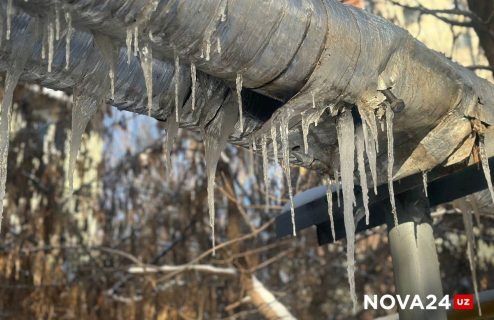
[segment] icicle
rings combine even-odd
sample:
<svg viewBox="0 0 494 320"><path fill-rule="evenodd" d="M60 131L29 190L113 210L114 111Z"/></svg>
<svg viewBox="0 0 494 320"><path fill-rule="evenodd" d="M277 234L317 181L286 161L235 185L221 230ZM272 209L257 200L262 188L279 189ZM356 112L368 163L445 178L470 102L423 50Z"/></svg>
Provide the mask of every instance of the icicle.
<svg viewBox="0 0 494 320"><path fill-rule="evenodd" d="M221 4L220 5L220 20L221 22L225 22L227 17L226 15L227 5L227 0L222 0Z"/></svg>
<svg viewBox="0 0 494 320"><path fill-rule="evenodd" d="M244 128L243 122L242 103L242 97L241 95L243 83L243 78L241 74L239 72L236 77L236 86L237 100L239 113L240 131L243 132L243 126Z"/></svg>
<svg viewBox="0 0 494 320"><path fill-rule="evenodd" d="M55 39L58 41L60 38L60 15L59 4L57 0L55 3Z"/></svg>
<svg viewBox="0 0 494 320"><path fill-rule="evenodd" d="M175 52L175 114L176 120L178 123L180 118L179 99L179 94L180 74L180 60L179 56Z"/></svg>
<svg viewBox="0 0 494 320"><path fill-rule="evenodd" d="M215 253L215 222L214 183L217 165L221 152L226 148L228 137L233 133L238 115L236 112L222 108L217 116L204 130L204 141L206 166L208 199L208 204L210 220L210 224L212 229L213 256Z"/></svg>
<svg viewBox="0 0 494 320"><path fill-rule="evenodd" d="M372 142L376 145L374 146L377 154L378 152L379 154L379 149L378 130L378 126L376 121L376 117L374 112L369 112L368 114L364 114L363 118L364 120L365 128L364 128L369 136L368 141ZM381 122L382 126L383 122ZM383 131L385 130L380 130Z"/></svg>
<svg viewBox="0 0 494 320"><path fill-rule="evenodd" d="M331 180L328 179L328 182L326 192L328 208L328 215L330 220L332 237L334 242L336 241L335 228L334 224L333 205L333 200L332 185Z"/></svg>
<svg viewBox="0 0 494 320"><path fill-rule="evenodd" d="M353 211L353 207L355 202L354 189L354 170L355 162L354 158L355 150L355 143L353 118L350 111L344 111L338 118L337 129L340 160L340 167L343 196L344 220L347 244L347 271L351 297L353 304L353 311L356 312L357 306L357 298L355 290L355 280L354 276L355 270L355 225Z"/></svg>
<svg viewBox="0 0 494 320"><path fill-rule="evenodd" d="M262 135L261 142L262 161L263 163L263 177L265 189L266 205L266 210L268 209L269 203L269 187L268 166L268 162L267 141L267 137L264 135Z"/></svg>
<svg viewBox="0 0 494 320"><path fill-rule="evenodd" d="M271 133L272 145L273 149L273 153L274 161L275 165L278 165L278 152L277 137L276 126L273 124L271 124L271 130L270 128Z"/></svg>
<svg viewBox="0 0 494 320"><path fill-rule="evenodd" d="M134 56L137 56L139 51L138 37L139 35L139 27L136 25L134 28Z"/></svg>
<svg viewBox="0 0 494 320"><path fill-rule="evenodd" d="M2 102L2 106L0 120L0 230L3 217L3 201L5 194L7 171L7 166L9 142L9 134L10 112L13 96L13 92L17 84L20 73L16 70L12 70L7 73L5 84L4 97Z"/></svg>
<svg viewBox="0 0 494 320"><path fill-rule="evenodd" d="M208 170L207 177L207 194L209 214L210 224L211 230L211 238L213 251L213 255L214 257L216 251L215 246L215 207L214 200L215 174L216 168L215 168L211 172L209 168Z"/></svg>
<svg viewBox="0 0 494 320"><path fill-rule="evenodd" d="M368 131L369 130L368 125L365 121L362 125L363 129L365 147L366 153L373 182L374 192L377 196L377 160L376 141L372 140L371 136Z"/></svg>
<svg viewBox="0 0 494 320"><path fill-rule="evenodd" d="M302 114L301 117L303 138L304 148L304 153L307 154L308 154L308 135L310 124L309 118L304 115L306 114Z"/></svg>
<svg viewBox="0 0 494 320"><path fill-rule="evenodd" d="M71 14L68 12L65 13L65 18L67 25L66 44L65 52L66 54L66 59L65 69L68 70L70 62L71 42L71 38L73 33L72 22Z"/></svg>
<svg viewBox="0 0 494 320"><path fill-rule="evenodd" d="M7 25L6 36L6 40L10 40L11 28L11 24L13 12L13 5L12 0L8 0L7 5Z"/></svg>
<svg viewBox="0 0 494 320"><path fill-rule="evenodd" d="M340 175L338 171L339 170L335 170L335 183L337 187L337 205L340 209L341 205L340 188L341 187L340 180Z"/></svg>
<svg viewBox="0 0 494 320"><path fill-rule="evenodd" d="M294 209L293 196L293 192L291 182L290 161L289 157L290 155L288 134L290 133L288 128L289 122L289 115L284 115L286 116L281 117L280 124L280 132L282 147L282 168L286 177L287 182L291 213L292 231L293 236L296 236L295 213Z"/></svg>
<svg viewBox="0 0 494 320"><path fill-rule="evenodd" d="M43 61L46 57L46 53L47 49L46 47L47 43L47 38L46 29L44 25L43 28L41 40L41 58Z"/></svg>
<svg viewBox="0 0 494 320"><path fill-rule="evenodd" d="M473 230L473 224L472 217L470 213L466 204L463 204L461 209L467 238L467 254L472 277L472 281L474 289L474 292L477 303L478 311L479 316L482 316L481 305L479 302L479 296L478 289L476 268L475 249L475 238Z"/></svg>
<svg viewBox="0 0 494 320"><path fill-rule="evenodd" d="M19 38L13 44L12 52L5 78L5 85L2 103L0 113L0 231L3 217L3 201L5 196L6 190L7 169L8 159L10 124L10 116L13 99L14 90L22 73L24 66L32 51L34 43L34 36L33 25L30 25L26 31L22 34L23 39Z"/></svg>
<svg viewBox="0 0 494 320"><path fill-rule="evenodd" d="M392 212L395 225L396 226L398 225L398 221L396 205L394 195L393 176L394 158L393 123L394 114L389 104L386 108L386 116L387 142L387 149L388 165L387 169L388 171L387 175L388 181L389 196L392 209Z"/></svg>
<svg viewBox="0 0 494 320"><path fill-rule="evenodd" d="M196 67L194 63L191 63L191 80L192 86L191 91L192 89L191 95L192 103L192 110L195 110L196 98L196 88L197 82Z"/></svg>
<svg viewBox="0 0 494 320"><path fill-rule="evenodd" d="M110 81L111 89L111 98L114 102L115 100L115 71L114 66L111 66L109 72Z"/></svg>
<svg viewBox="0 0 494 320"><path fill-rule="evenodd" d="M494 190L491 178L490 168L489 167L488 158L486 154L484 136L480 134L479 139L479 149L480 157L485 178L487 182L488 187L491 197L491 198L494 203Z"/></svg>
<svg viewBox="0 0 494 320"><path fill-rule="evenodd" d="M52 22L48 23L48 72L51 72L52 68L52 64L54 52L54 27Z"/></svg>
<svg viewBox="0 0 494 320"><path fill-rule="evenodd" d="M221 40L220 37L217 37L217 42L216 40L217 46L217 50L218 54L221 54L222 50L221 44Z"/></svg>
<svg viewBox="0 0 494 320"><path fill-rule="evenodd" d="M211 38L209 37L207 37L206 42L206 50L205 48L206 61L209 61L210 60L211 46Z"/></svg>
<svg viewBox="0 0 494 320"><path fill-rule="evenodd" d="M201 50L201 58L205 58L206 61L210 61L211 57L212 38L217 29L220 22L224 22L226 19L226 10L227 2L226 0L222 0L220 4L219 11L218 15L213 24L209 25L204 32L204 40L203 47ZM219 36L215 39L217 39L217 49L218 53L221 53L221 42Z"/></svg>
<svg viewBox="0 0 494 320"><path fill-rule="evenodd" d="M362 194L364 209L365 211L366 223L368 226L370 215L368 206L369 202L368 192L367 177L365 168L364 153L365 145L365 141L363 130L363 126L359 125L356 129L356 139L357 161L360 181L360 185L362 190Z"/></svg>
<svg viewBox="0 0 494 320"><path fill-rule="evenodd" d="M141 59L141 65L144 75L146 87L147 95L147 102L148 116L151 116L153 105L153 65L152 50L149 42L147 42L140 51Z"/></svg>
<svg viewBox="0 0 494 320"><path fill-rule="evenodd" d="M304 151L307 155L308 151L308 139L309 129L311 124L314 123L317 128L318 122L319 120L324 113L327 108L328 107L322 107L324 108L315 109L311 109L304 112L301 116L301 122L303 138L304 147Z"/></svg>
<svg viewBox="0 0 494 320"><path fill-rule="evenodd" d="M115 100L115 85L116 65L116 61L118 58L118 50L113 43L110 38L97 32L93 34L95 41L97 46L101 52L103 57L109 66L110 89L111 93L111 97L114 102ZM146 72L144 72L145 77L146 79Z"/></svg>
<svg viewBox="0 0 494 320"><path fill-rule="evenodd" d="M174 116L169 115L165 124L166 136L164 146L164 153L166 168L166 176L168 177L171 175L172 169L171 153L173 146L175 140L178 133L179 126Z"/></svg>
<svg viewBox="0 0 494 320"><path fill-rule="evenodd" d="M428 196L428 175L427 171L423 171L422 173L423 183L424 193L427 198Z"/></svg>
<svg viewBox="0 0 494 320"><path fill-rule="evenodd" d="M73 191L73 178L77 156L79 151L82 139L82 136L88 123L96 112L98 107L99 107L102 100L93 98L93 93L90 92L86 93L86 89L75 87L73 95L72 118L72 124L70 140L70 147L68 165L66 173L66 187L69 195L72 195Z"/></svg>
<svg viewBox="0 0 494 320"><path fill-rule="evenodd" d="M127 63L130 64L132 53L132 43L133 35L132 28L130 27L128 27L126 31L126 38L127 56Z"/></svg>

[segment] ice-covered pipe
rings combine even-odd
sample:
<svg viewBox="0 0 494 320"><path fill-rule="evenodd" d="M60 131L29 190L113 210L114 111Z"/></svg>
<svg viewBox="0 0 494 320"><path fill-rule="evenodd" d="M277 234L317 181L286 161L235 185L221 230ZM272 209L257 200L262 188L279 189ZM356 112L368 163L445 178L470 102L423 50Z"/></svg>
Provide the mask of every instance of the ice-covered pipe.
<svg viewBox="0 0 494 320"><path fill-rule="evenodd" d="M181 61L194 62L199 70L232 83L242 74L243 86L289 103L283 109L291 114L290 128L294 128L313 105L321 108L341 103L357 106L365 122L370 121L370 135L377 135L374 117L380 113L379 106L386 97L381 92L388 90L399 99L404 101L405 109L394 118L394 143L398 145L395 166L399 176L405 176L418 171L426 171L446 160L461 144L471 132L470 118L476 118L487 124L494 124L494 108L485 106L494 105L494 96L492 86L469 71L426 47L402 29L385 20L366 12L333 0L248 0L243 1L217 0L186 1L180 0L110 0L106 1L72 0L14 0L15 4L33 15L52 18L58 8L72 14L74 26L107 34L121 44L137 30L138 38L151 41L155 58L171 60L178 55ZM310 129L305 140L318 142L317 148L311 148L308 154L292 152L303 163L333 163L338 155L329 156L327 151L334 149L336 131L326 124L321 128ZM290 145L302 145L302 130L290 131ZM456 127L455 133L448 132L451 127ZM386 156L385 149L381 148L381 156ZM265 133L272 124L267 123Z"/></svg>
<svg viewBox="0 0 494 320"><path fill-rule="evenodd" d="M101 51L97 46L91 33L75 30L71 37L69 68L65 68L66 60L66 32L62 32L59 40L54 42L54 50L51 72L47 70L48 60L42 58L43 47L40 34L21 76L21 80L42 85L52 89L72 92L73 87L83 79L96 72L109 73L109 65L105 61ZM235 99L226 99L231 95L235 95L235 89L215 78L203 73L198 73L195 86L195 108L192 110L191 99L192 82L189 68L182 67L179 87L179 102L181 111L180 126L185 127L194 127L201 128L215 117L217 110L225 104L234 104ZM128 65L126 51L122 47L119 51L116 67L115 100L111 100L110 90L107 96L108 103L113 105L120 109L143 114L147 114L147 99L145 79L137 57L133 57ZM166 120L173 112L175 104L175 66L171 63L154 59L153 64L153 101L152 116L160 120ZM29 21L35 19L25 14L18 14L11 17L10 41L4 41L0 49L0 71L6 71L9 67L8 59L13 49L13 44L22 36ZM246 106L265 103L271 105L273 101L252 92L248 92L243 96ZM254 116L248 116L245 128L246 132L252 131L261 125L261 119ZM240 132L236 132L232 138L235 141L240 142Z"/></svg>
<svg viewBox="0 0 494 320"><path fill-rule="evenodd" d="M381 92L388 90L405 104L405 109L394 117L394 143L396 147L395 171L399 177L427 170L442 163L457 150L472 132L470 119L475 118L490 126L494 121L494 92L492 85L441 55L427 48L402 29L367 12L330 0L247 0L243 1L221 0L184 1L180 0L111 0L105 1L73 0L14 0L14 4L34 16L53 19L57 8L63 12L70 12L75 27L104 33L124 46L127 39L137 30L139 40L151 41L155 59L171 61L177 54L182 62L195 62L197 69L232 83L241 73L244 86L266 95L289 102L279 111L291 115L289 139L292 153L300 162L310 166L338 167L334 123L319 109L340 104L358 106L359 112L369 126L369 135L384 141L386 135L378 134L375 116L383 120L381 104L386 97ZM318 127L307 131L305 139L301 128L297 129L304 116L309 117L313 106L322 117ZM316 143L307 153L297 151L304 140ZM381 147L379 158L383 168L386 161L386 149ZM272 123L279 121L279 116L267 124L261 134L269 132ZM338 108L333 108L333 115L337 114Z"/></svg>
<svg viewBox="0 0 494 320"><path fill-rule="evenodd" d="M15 0L14 3L34 16L55 17L57 6L60 11L70 12L75 26L95 30L109 35L124 44L128 28L132 33L137 26L139 37L144 38L150 34L154 53L161 58L173 59L175 54L180 55L183 61L194 61L199 69L219 78L235 81L236 74L242 74L244 86L280 100L286 100L297 93L315 67L324 44L327 26L326 8L322 0L279 0L245 1L209 0L188 1L178 0L122 0L100 1L78 0ZM156 4L156 11L151 11L152 6Z"/></svg>

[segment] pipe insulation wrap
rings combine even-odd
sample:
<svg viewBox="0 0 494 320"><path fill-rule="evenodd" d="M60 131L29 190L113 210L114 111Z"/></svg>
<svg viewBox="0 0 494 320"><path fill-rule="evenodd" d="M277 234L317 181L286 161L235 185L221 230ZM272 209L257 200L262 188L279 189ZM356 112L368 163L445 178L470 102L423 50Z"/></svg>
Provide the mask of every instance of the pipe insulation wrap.
<svg viewBox="0 0 494 320"><path fill-rule="evenodd" d="M332 115L337 116L339 104L347 107L356 105L364 122L384 121L380 112L385 97L380 91L390 88L395 95L404 101L406 108L394 116L394 142L400 147L395 155L396 159L395 177L399 178L421 171L427 171L444 162L472 133L472 127L469 119L475 118L488 125L494 124L494 86L487 81L478 77L471 71L453 62L441 54L427 48L404 30L379 17L371 15L361 10L328 1L329 25L326 44L318 65L303 88L275 114L272 120L264 125L263 133L268 132L273 122L278 122L287 117L292 117L292 125L301 121L301 117L310 115L315 100L320 109L332 106ZM374 134L380 139L380 145L385 145L386 134L379 134L377 127ZM386 150L380 150L381 162L386 162ZM336 154L329 163L337 163Z"/></svg>
<svg viewBox="0 0 494 320"><path fill-rule="evenodd" d="M379 17L333 0L193 0L156 0L156 11L148 10L152 0L108 0L104 1L76 0L14 0L15 4L31 15L45 19L53 18L57 5L61 11L71 13L75 28L104 34L123 47L128 30L138 30L139 38L152 43L156 69L167 74L154 86L161 99L170 100L173 67L167 61L172 61L177 54L182 62L194 62L198 69L215 78L226 80L233 87L238 74L242 74L244 86L262 94L243 94L243 99L273 97L286 103L256 134L265 134L284 117L290 117L289 145L292 159L311 168L320 168L326 171L339 167L334 119L340 108L356 106L363 121L370 123L382 147L387 135L378 132L376 122L382 121L382 103L385 99L380 90L388 89L405 102L405 109L394 117L395 170L397 178L429 169L445 162L472 133L470 119L477 119L488 125L494 124L494 86L440 54L427 48L404 30ZM117 95L117 105L144 111L145 93L138 64L133 62L130 67L126 66L120 51L118 84L122 92ZM303 117L320 118L318 127L311 127L308 134L309 148L308 153L302 152L303 135L300 126ZM122 82L127 78L131 73L139 84L139 90L134 91ZM379 156L380 170L386 169L386 149L381 147ZM52 79L52 75L32 65L38 77ZM85 59L89 59L84 51L88 46L73 48L74 53ZM44 81L50 86L57 86L56 82L70 81L61 77ZM255 132L262 121L257 118L255 125L246 127L247 134ZM252 109L261 110L273 104L272 99ZM186 106L188 89L180 94ZM170 104L162 113L168 115ZM227 96L233 95L228 87ZM132 66L134 71L124 71Z"/></svg>
<svg viewBox="0 0 494 320"><path fill-rule="evenodd" d="M71 13L74 25L104 33L124 43L127 28L139 27L140 37L150 37L153 44L153 53L160 58L173 59L177 52L184 61L195 62L199 70L204 71L213 76L234 82L237 74L242 73L245 87L254 88L260 93L285 101L297 92L315 67L324 44L327 25L327 14L324 2L319 0L266 0L258 1L196 0L192 1L176 0L161 0L148 21L142 17L142 12L150 0L116 0L102 1L80 0L14 0L15 4L35 16L53 17L55 7L59 6L64 11Z"/></svg>
<svg viewBox="0 0 494 320"><path fill-rule="evenodd" d="M21 80L57 90L72 92L73 87L96 73L109 74L109 67L95 43L93 36L89 33L76 30L72 36L70 51L71 58L69 68L65 69L66 46L65 41L66 34L62 33L60 41L54 41L54 52L51 72L47 72L47 60L41 58L42 44L41 35L39 35L32 54L25 67ZM236 109L236 91L219 80L204 73L197 73L196 96L196 104L193 111L191 103L191 77L189 68L180 68L179 103L181 110L180 126L200 129L208 124L216 115L220 108L231 108ZM116 64L115 101L111 101L108 91L107 102L122 110L126 110L142 114L147 114L147 100L145 80L140 64L137 58L133 56L129 65L127 61L127 51L121 47ZM153 101L152 116L159 120L164 120L173 115L175 104L175 68L173 64L154 59L153 64ZM5 71L9 69L8 60L13 48L12 44L21 38L32 18L24 13L12 17L12 23L10 41L5 41L0 50L0 71ZM237 131L231 137L232 142L241 143L241 136L258 128L261 124L259 119L247 113L246 122L243 132ZM248 110L254 104L262 105L273 102L252 92L246 92L244 99ZM88 90L99 90L90 86Z"/></svg>

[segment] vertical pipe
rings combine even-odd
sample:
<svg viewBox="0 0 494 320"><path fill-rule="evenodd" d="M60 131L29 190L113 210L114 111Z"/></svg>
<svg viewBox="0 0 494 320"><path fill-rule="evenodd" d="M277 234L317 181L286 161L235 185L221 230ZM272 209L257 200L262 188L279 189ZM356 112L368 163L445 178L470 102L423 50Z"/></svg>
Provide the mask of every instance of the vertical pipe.
<svg viewBox="0 0 494 320"><path fill-rule="evenodd" d="M409 307L414 296L419 295L424 306L431 300L426 297L433 294L438 300L434 303L436 307L443 297L443 293L439 265L431 223L428 199L424 196L421 190L416 189L396 197L399 220L399 224L395 227L392 217L388 217L387 222L389 233L389 240L393 265L396 289L396 294L402 297L410 295ZM444 308L439 307L435 310L423 310L417 307L410 310L399 310L400 320L419 319L446 319L446 312Z"/></svg>

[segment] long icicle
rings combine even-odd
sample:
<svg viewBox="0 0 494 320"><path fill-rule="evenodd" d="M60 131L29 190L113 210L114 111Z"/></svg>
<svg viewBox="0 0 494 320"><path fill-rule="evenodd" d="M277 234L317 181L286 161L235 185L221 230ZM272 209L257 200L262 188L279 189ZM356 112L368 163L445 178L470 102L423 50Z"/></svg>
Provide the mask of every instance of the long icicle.
<svg viewBox="0 0 494 320"><path fill-rule="evenodd" d="M195 110L196 100L196 96L197 76L196 67L195 63L192 62L191 65L191 101L192 107L191 105L192 110Z"/></svg>
<svg viewBox="0 0 494 320"><path fill-rule="evenodd" d="M302 135L303 136L304 152L306 154L308 154L308 136L310 124L310 122L309 118L302 113L301 117Z"/></svg>
<svg viewBox="0 0 494 320"><path fill-rule="evenodd" d="M293 192L291 182L290 162L289 157L290 157L289 146L289 137L288 139L289 131L289 115L284 115L286 116L281 117L280 124L280 132L282 147L282 168L284 172L287 182L290 205L291 214L292 232L293 236L296 236L296 229L295 214L293 198Z"/></svg>
<svg viewBox="0 0 494 320"><path fill-rule="evenodd" d="M480 134L479 139L479 150L482 167L484 174L493 203L494 201L494 191L493 184L491 179L491 175L489 166L488 159L485 148L485 136Z"/></svg>
<svg viewBox="0 0 494 320"><path fill-rule="evenodd" d="M20 76L20 72L13 70L6 73L4 97L2 103L0 122L0 231L1 229L3 214L3 201L5 194L7 171L7 167L9 143L9 135L10 111L12 104L14 90Z"/></svg>
<svg viewBox="0 0 494 320"><path fill-rule="evenodd" d="M13 2L12 0L8 0L7 5L7 15L6 20L7 20L6 24L7 24L6 36L6 40L10 40L11 28L13 12Z"/></svg>
<svg viewBox="0 0 494 320"><path fill-rule="evenodd" d="M103 102L103 97L106 90L102 90L107 86L101 85L101 89L97 89L97 95L91 90L87 90L85 83L74 89L72 111L72 125L70 137L70 147L68 165L66 173L66 188L70 197L73 193L73 177L75 169L76 160L80 149L83 134L89 122Z"/></svg>
<svg viewBox="0 0 494 320"><path fill-rule="evenodd" d="M137 56L139 51L139 27L136 25L134 28L134 37L133 41L134 47L134 56Z"/></svg>
<svg viewBox="0 0 494 320"><path fill-rule="evenodd" d="M56 1L55 2L55 38L57 41L60 40L60 13L59 4L58 0Z"/></svg>
<svg viewBox="0 0 494 320"><path fill-rule="evenodd" d="M241 95L243 84L243 79L242 74L238 73L236 77L236 85L237 101L239 113L239 115L240 131L243 132L244 123L243 122L243 115L242 108L243 110L242 103L242 93Z"/></svg>
<svg viewBox="0 0 494 320"><path fill-rule="evenodd" d="M332 238L334 243L336 241L335 228L334 222L333 203L333 202L332 181L328 178L327 184L326 187L326 193L328 208L328 214L330 221Z"/></svg>
<svg viewBox="0 0 494 320"><path fill-rule="evenodd" d="M389 195L392 211L395 226L399 225L398 224L398 219L396 206L394 194L393 177L394 157L394 151L393 128L393 123L394 115L393 111L389 105L386 108L386 120L387 142L387 152L388 164L387 169L388 173L387 175L388 181Z"/></svg>
<svg viewBox="0 0 494 320"><path fill-rule="evenodd" d="M144 75L147 94L147 102L148 116L151 116L153 105L153 66L152 49L150 44L148 40L139 52L141 59L141 66Z"/></svg>
<svg viewBox="0 0 494 320"><path fill-rule="evenodd" d="M265 189L265 199L266 211L268 210L269 206L269 187L268 166L267 138L266 135L262 135L261 142L262 161L263 163L263 177Z"/></svg>
<svg viewBox="0 0 494 320"><path fill-rule="evenodd" d="M0 231L3 218L3 201L5 196L6 190L7 169L8 159L10 124L10 115L12 106L14 90L22 73L23 69L32 50L35 42L35 32L32 30L34 25L30 24L26 30L20 38L13 42L13 48L9 63L9 67L6 74L5 81L5 86L0 114Z"/></svg>
<svg viewBox="0 0 494 320"><path fill-rule="evenodd" d="M343 198L344 221L347 244L347 272L350 290L350 294L353 304L353 312L356 313L357 307L357 299L355 285L355 226L353 210L355 199L354 191L355 147L354 127L353 118L350 111L347 110L338 117L337 127L340 163L340 167Z"/></svg>
<svg viewBox="0 0 494 320"><path fill-rule="evenodd" d="M14 92L16 86L25 64L26 64L28 53L32 51L32 46L26 45L19 43L20 48L16 45L15 45L10 63L12 64L8 70L5 79L5 88L3 96L1 113L0 116L0 230L2 229L3 211L3 200L5 196L5 188L7 180L7 166L9 150L10 116ZM34 44L34 38L30 36L30 39L23 39Z"/></svg>
<svg viewBox="0 0 494 320"><path fill-rule="evenodd" d="M110 80L111 90L110 88L111 93L111 97L112 101L115 101L115 73L116 73L114 65L113 64L110 68L109 74Z"/></svg>
<svg viewBox="0 0 494 320"><path fill-rule="evenodd" d="M42 60L46 59L47 43L47 28L43 21L41 36L41 58Z"/></svg>
<svg viewBox="0 0 494 320"><path fill-rule="evenodd" d="M70 62L71 44L71 40L73 32L72 23L72 18L70 13L66 11L65 15L65 19L67 24L67 28L65 50L65 69L68 70L69 68Z"/></svg>
<svg viewBox="0 0 494 320"><path fill-rule="evenodd" d="M127 57L127 64L130 64L132 55L132 48L133 32L131 27L128 27L126 31L126 39Z"/></svg>
<svg viewBox="0 0 494 320"><path fill-rule="evenodd" d="M278 165L278 153L277 134L277 127L273 124L272 123L270 130L272 142L273 152L273 159L276 166Z"/></svg>
<svg viewBox="0 0 494 320"><path fill-rule="evenodd" d="M54 53L54 27L53 23L49 22L47 26L48 30L48 66L47 68L48 72L51 72Z"/></svg>
<svg viewBox="0 0 494 320"><path fill-rule="evenodd" d="M374 193L377 195L377 159L376 140L372 139L373 135L369 135L369 128L368 124L364 121L362 125L363 126L363 130L365 145L366 153L373 182Z"/></svg>
<svg viewBox="0 0 494 320"><path fill-rule="evenodd" d="M214 120L205 127L203 133L205 152L206 171L207 177L207 194L209 212L210 224L212 231L211 235L213 248L213 256L215 253L215 212L214 193L216 168L220 157L221 152L226 148L228 138L233 132L239 115L233 110L228 110L224 107L219 110L218 114L214 119Z"/></svg>
<svg viewBox="0 0 494 320"><path fill-rule="evenodd" d="M366 222L368 226L370 215L368 206L369 204L368 190L367 177L365 167L364 154L365 150L365 144L364 139L365 141L363 130L363 126L359 125L356 130L356 141L357 159L360 184L362 192L362 197L364 206Z"/></svg>
<svg viewBox="0 0 494 320"><path fill-rule="evenodd" d="M340 175L338 170L335 170L335 182L337 193L337 205L340 209L341 206L340 192L341 193Z"/></svg>
<svg viewBox="0 0 494 320"><path fill-rule="evenodd" d="M472 217L464 200L460 200L463 201L461 208L467 239L467 254L472 277L473 286L478 308L478 312L479 316L482 316L482 312L479 297L477 279L476 265L475 248L475 237L473 231L473 224Z"/></svg>
<svg viewBox="0 0 494 320"><path fill-rule="evenodd" d="M176 52L175 55L175 104L175 112L176 122L178 123L180 119L179 99L179 95L180 75L180 60L179 56Z"/></svg>

